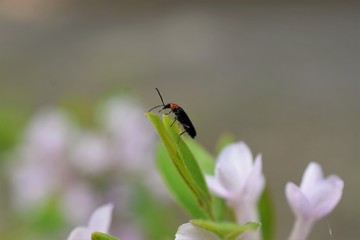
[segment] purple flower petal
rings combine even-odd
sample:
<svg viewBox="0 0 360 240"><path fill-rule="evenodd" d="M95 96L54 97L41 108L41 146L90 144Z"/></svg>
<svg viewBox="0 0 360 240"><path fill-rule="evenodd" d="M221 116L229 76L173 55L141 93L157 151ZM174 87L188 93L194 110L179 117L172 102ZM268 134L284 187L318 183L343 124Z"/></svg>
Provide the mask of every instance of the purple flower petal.
<svg viewBox="0 0 360 240"><path fill-rule="evenodd" d="M303 193L300 188L293 183L289 182L286 186L286 195L288 202L292 209L295 215L299 218L308 219L311 215L311 213L312 209L310 204L306 197Z"/></svg>
<svg viewBox="0 0 360 240"><path fill-rule="evenodd" d="M304 193L305 193L312 190L311 189L319 182L322 181L324 177L323 174L321 167L318 163L312 162L311 162L306 169L303 175L300 187Z"/></svg>
<svg viewBox="0 0 360 240"><path fill-rule="evenodd" d="M223 198L228 199L230 196L228 192L214 176L205 175L206 182L207 184L210 190L210 191Z"/></svg>
<svg viewBox="0 0 360 240"><path fill-rule="evenodd" d="M261 155L258 155L255 160L254 166L253 167L249 175L248 175L243 193L246 198L250 201L256 202L263 190L265 185L265 179L262 173L262 160Z"/></svg>
<svg viewBox="0 0 360 240"><path fill-rule="evenodd" d="M337 176L333 175L334 176L330 176L319 185L318 188L316 196L314 196L314 200L316 205L314 207L314 213L313 213L316 219L320 219L324 217L330 213L333 210L340 200L342 196L343 188L344 184L342 180Z"/></svg>

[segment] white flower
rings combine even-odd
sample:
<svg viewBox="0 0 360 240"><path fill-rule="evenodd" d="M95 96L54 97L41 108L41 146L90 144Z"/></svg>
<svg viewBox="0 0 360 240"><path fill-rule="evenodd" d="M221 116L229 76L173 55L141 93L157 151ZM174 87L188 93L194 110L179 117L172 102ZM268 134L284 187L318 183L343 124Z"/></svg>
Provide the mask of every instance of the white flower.
<svg viewBox="0 0 360 240"><path fill-rule="evenodd" d="M340 200L342 195L344 183L337 175L331 175L326 178L325 179L320 165L314 162L309 164L304 173L300 187L290 182L286 184L286 196L289 204L296 217L296 221L293 230L289 239L292 240L299 240L306 239L315 221L319 220L329 214L335 207Z"/></svg>
<svg viewBox="0 0 360 240"><path fill-rule="evenodd" d="M187 224L182 224L179 228L175 236L175 240L221 240L221 238L214 233L206 230L200 227L198 227L190 223L185 223Z"/></svg>
<svg viewBox="0 0 360 240"><path fill-rule="evenodd" d="M224 148L218 157L215 169L215 176L206 176L206 181L210 190L215 194L226 199L229 206L234 209L237 219L238 224L244 224L251 221L256 222L258 221L257 203L265 185L265 179L262 173L262 162L261 155L257 155L254 163L252 154L248 146L242 142L238 142L230 145ZM249 240L255 240L260 238L259 231L253 232L245 233L244 237Z"/></svg>
<svg viewBox="0 0 360 240"><path fill-rule="evenodd" d="M111 222L113 205L111 203L104 205L96 209L91 216L87 227L78 227L73 230L67 240L90 240L91 238L92 233L96 231L104 233L108 233L108 232Z"/></svg>
<svg viewBox="0 0 360 240"><path fill-rule="evenodd" d="M256 207L258 199L263 190L265 183L265 179L262 173L262 162L261 155L257 156L254 163L251 151L245 143L239 142L225 147L221 152L217 160L215 171L215 176L206 176L206 179L209 189L215 194L226 199L230 207L234 208L236 212L238 223L243 224L250 221L256 221L258 220Z"/></svg>

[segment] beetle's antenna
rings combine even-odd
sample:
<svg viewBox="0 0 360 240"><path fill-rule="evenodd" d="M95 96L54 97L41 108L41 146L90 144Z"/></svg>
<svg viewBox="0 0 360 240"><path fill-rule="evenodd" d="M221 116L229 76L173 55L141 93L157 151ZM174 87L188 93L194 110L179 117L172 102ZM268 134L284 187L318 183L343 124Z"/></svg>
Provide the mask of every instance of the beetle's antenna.
<svg viewBox="0 0 360 240"><path fill-rule="evenodd" d="M152 108L149 110L147 111L149 112L155 109L155 108L162 107L164 105L160 105L156 106Z"/></svg>
<svg viewBox="0 0 360 240"><path fill-rule="evenodd" d="M163 106L165 106L164 102L159 90L157 89L159 88L155 88L157 91L163 104Z"/></svg>
<svg viewBox="0 0 360 240"><path fill-rule="evenodd" d="M162 102L162 105L159 105L154 107L147 111L149 112L156 108L160 107L165 106L162 96L160 93L161 92L157 89L159 88L155 88L159 95Z"/></svg>

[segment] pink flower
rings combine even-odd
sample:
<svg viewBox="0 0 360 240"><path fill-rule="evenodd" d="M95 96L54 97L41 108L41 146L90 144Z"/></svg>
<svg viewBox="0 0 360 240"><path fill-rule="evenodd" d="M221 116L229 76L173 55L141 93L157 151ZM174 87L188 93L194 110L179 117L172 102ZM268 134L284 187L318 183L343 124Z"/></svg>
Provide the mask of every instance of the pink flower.
<svg viewBox="0 0 360 240"><path fill-rule="evenodd" d="M293 230L289 239L292 240L301 240L306 239L315 221L319 220L329 214L335 207L340 200L342 195L344 183L343 183L342 179L335 175L331 175L325 178L320 165L316 163L312 162L308 166L304 173L300 187L290 182L286 184L286 196L289 204L296 217L296 221Z"/></svg>
<svg viewBox="0 0 360 240"><path fill-rule="evenodd" d="M108 232L111 222L113 205L111 203L104 205L96 209L91 216L88 225L85 227L77 227L71 232L69 238L68 236L68 240L90 240L91 238L92 233L96 231L104 233L108 233Z"/></svg>
<svg viewBox="0 0 360 240"><path fill-rule="evenodd" d="M254 162L252 154L248 146L242 142L238 142L230 145L224 148L218 157L215 170L215 176L206 176L206 181L210 190L215 194L227 200L228 205L234 209L236 214L238 224L244 224L250 221L258 221L257 202L264 188L265 183L265 179L262 172L262 162L261 155L257 155ZM247 239L258 239L259 237L257 232L251 232L252 237L248 236Z"/></svg>

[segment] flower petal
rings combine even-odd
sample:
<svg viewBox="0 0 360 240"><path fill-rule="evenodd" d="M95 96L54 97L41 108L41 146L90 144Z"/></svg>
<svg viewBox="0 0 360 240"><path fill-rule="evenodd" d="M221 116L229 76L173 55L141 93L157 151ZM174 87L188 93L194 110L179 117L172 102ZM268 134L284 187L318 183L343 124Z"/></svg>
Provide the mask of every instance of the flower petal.
<svg viewBox="0 0 360 240"><path fill-rule="evenodd" d="M311 216L312 208L309 202L306 197L302 192L300 188L293 183L289 182L288 182L286 186L286 195L288 202L294 213L298 218L307 219Z"/></svg>
<svg viewBox="0 0 360 240"><path fill-rule="evenodd" d="M324 179L323 173L321 167L318 163L314 162L311 162L307 167L303 175L300 187L303 192L305 195L310 191L316 186L316 184Z"/></svg>
<svg viewBox="0 0 360 240"><path fill-rule="evenodd" d="M242 192L243 196L241 196L252 202L256 202L258 199L264 188L265 184L265 179L262 173L262 160L261 155L257 155L254 165L251 171L246 180L244 191Z"/></svg>
<svg viewBox="0 0 360 240"><path fill-rule="evenodd" d="M206 175L205 177L207 185L211 192L215 193L214 194L226 199L228 199L229 198L229 194L227 190L219 183L218 178L217 180L214 176Z"/></svg>
<svg viewBox="0 0 360 240"><path fill-rule="evenodd" d="M187 224L182 224L179 228L175 236L175 240L205 240L203 239L210 240L220 240L220 238L215 234L211 232L196 226L190 223L185 223Z"/></svg>
<svg viewBox="0 0 360 240"><path fill-rule="evenodd" d="M67 240L87 240L91 239L91 235L92 233L88 228L82 227L78 227L73 230L72 231L69 236Z"/></svg>
<svg viewBox="0 0 360 240"><path fill-rule="evenodd" d="M242 189L244 182L245 177L246 177L251 169L252 165L252 155L250 150L246 144L242 142L238 143L232 144L223 149L220 154L217 160L215 172L216 177L228 192L237 193Z"/></svg>
<svg viewBox="0 0 360 240"><path fill-rule="evenodd" d="M341 199L343 190L344 183L343 182L338 176L333 175L331 176L330 176L317 187L316 195L313 195L314 199L310 199L314 201L315 201L314 211L313 213L316 219L321 219L332 211Z"/></svg>
<svg viewBox="0 0 360 240"><path fill-rule="evenodd" d="M105 233L107 233L109 229L111 222L112 216L113 204L109 203L107 204L102 206L96 209L91 216L90 219L88 227L90 231L97 231Z"/></svg>

